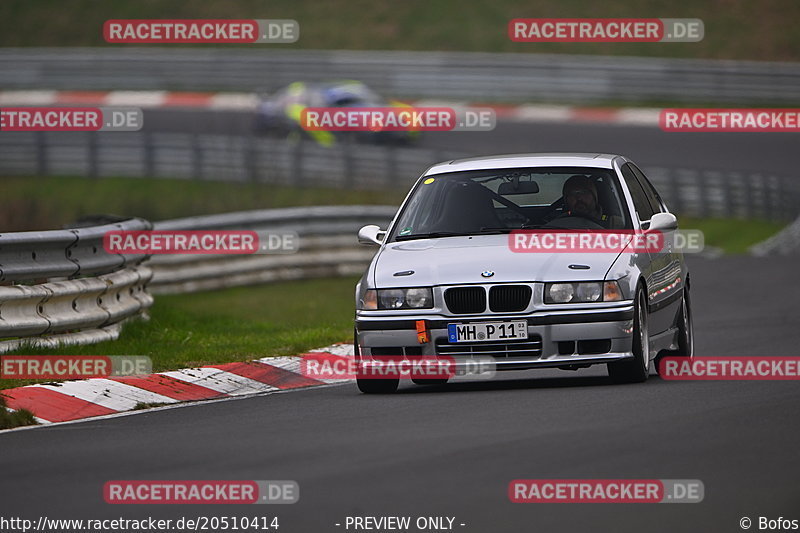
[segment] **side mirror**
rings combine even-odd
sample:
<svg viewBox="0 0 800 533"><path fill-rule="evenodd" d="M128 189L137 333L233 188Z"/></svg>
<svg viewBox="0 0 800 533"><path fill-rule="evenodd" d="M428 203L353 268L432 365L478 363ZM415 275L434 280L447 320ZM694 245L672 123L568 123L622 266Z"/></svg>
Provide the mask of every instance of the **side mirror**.
<svg viewBox="0 0 800 533"><path fill-rule="evenodd" d="M375 245L382 245L387 232L380 229L380 227L376 225L367 225L358 230L358 240L360 244Z"/></svg>
<svg viewBox="0 0 800 533"><path fill-rule="evenodd" d="M647 228L649 231L662 230L660 231L676 230L678 227L677 219L675 215L671 213L656 213L651 217L649 227Z"/></svg>

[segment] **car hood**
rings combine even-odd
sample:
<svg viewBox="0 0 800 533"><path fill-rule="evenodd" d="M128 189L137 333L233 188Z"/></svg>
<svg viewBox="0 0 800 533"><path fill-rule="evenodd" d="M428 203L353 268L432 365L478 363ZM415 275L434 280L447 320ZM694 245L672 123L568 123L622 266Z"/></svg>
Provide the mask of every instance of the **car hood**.
<svg viewBox="0 0 800 533"><path fill-rule="evenodd" d="M552 281L581 281L602 280L619 254L615 253L514 253L509 246L509 236L504 234L424 239L390 243L381 250L374 260L374 286L379 288L480 283ZM494 272L489 278L481 275L485 272ZM395 275L410 272L414 273L406 275Z"/></svg>

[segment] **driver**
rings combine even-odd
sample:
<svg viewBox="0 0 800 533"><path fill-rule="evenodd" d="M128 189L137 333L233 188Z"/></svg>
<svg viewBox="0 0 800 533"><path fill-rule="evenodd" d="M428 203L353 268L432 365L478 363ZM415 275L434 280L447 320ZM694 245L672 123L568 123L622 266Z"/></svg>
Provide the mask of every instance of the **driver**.
<svg viewBox="0 0 800 533"><path fill-rule="evenodd" d="M547 223L544 227L564 229L605 229L600 224L602 217L602 210L599 205L597 188L594 180L584 175L574 175L565 181L562 191L565 204L565 210L560 216Z"/></svg>

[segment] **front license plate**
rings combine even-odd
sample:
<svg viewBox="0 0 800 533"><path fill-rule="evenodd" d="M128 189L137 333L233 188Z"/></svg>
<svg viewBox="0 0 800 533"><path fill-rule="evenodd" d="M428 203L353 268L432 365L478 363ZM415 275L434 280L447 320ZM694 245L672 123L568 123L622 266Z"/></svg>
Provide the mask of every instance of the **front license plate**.
<svg viewBox="0 0 800 533"><path fill-rule="evenodd" d="M492 341L505 340L520 340L528 338L527 327L527 321L511 321L507 322L474 323L466 324L448 324L448 337L450 343Z"/></svg>

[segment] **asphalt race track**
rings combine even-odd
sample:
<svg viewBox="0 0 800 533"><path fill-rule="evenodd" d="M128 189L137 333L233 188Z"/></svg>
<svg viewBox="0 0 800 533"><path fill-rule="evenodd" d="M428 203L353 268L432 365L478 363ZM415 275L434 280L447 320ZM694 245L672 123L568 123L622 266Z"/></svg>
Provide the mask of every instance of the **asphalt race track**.
<svg viewBox="0 0 800 533"><path fill-rule="evenodd" d="M735 531L741 516L790 516L800 499L797 482L800 390L795 382L675 382L656 378L639 385L610 385L603 369L573 372L555 371L507 374L497 381L466 383L436 388L404 387L395 396L362 396L350 385L179 408L126 417L8 433L0 436L3 507L19 516L78 517L116 517L278 514L285 531L333 531L346 515L371 514L451 515L466 524L465 531ZM728 260L692 260L698 351L702 355L793 355L800 341L794 306L800 292L789 276L792 260L768 261L745 257ZM292 479L300 482L301 501L293 506L222 507L112 506L102 502L102 483L114 479ZM506 494L507 483L515 478L693 478L705 482L705 500L698 504L509 504Z"/></svg>
<svg viewBox="0 0 800 533"><path fill-rule="evenodd" d="M241 516L279 516L282 533L342 531L346 515L455 516L456 532L740 531L739 518L764 516L800 519L800 457L798 453L800 388L797 381L705 382L664 381L654 375L644 384L612 385L601 366L575 372L547 371L502 374L497 380L424 388L405 384L395 396L366 396L347 385L176 408L123 417L0 434L0 500L4 516L66 518ZM760 171L792 175L798 136L786 134L666 134L654 129L572 124L503 124L491 135L465 134L426 138L425 143L484 153L521 151L580 150L622 152L645 165ZM698 355L797 356L800 345L800 286L796 280L797 257L761 259L743 256L709 259L690 257ZM295 506L118 506L103 503L102 484L114 479L226 479L297 480L301 497ZM695 504L511 504L507 495L509 481L520 478L700 479L705 485L705 501ZM146 124L182 126L168 115L177 112L202 123L202 116L182 111L160 111Z"/></svg>
<svg viewBox="0 0 800 533"><path fill-rule="evenodd" d="M530 123L499 119L493 132L425 132L420 140L419 147L474 153L476 155L523 152L580 151L624 154L643 166L708 170L773 173L780 176L795 177L798 173L798 166L793 157L800 142L800 133L686 133L664 132L657 127L619 125L604 123ZM252 132L254 113L233 111L226 112L196 109L146 109L144 122L146 130L157 132L199 132L223 134L248 135Z"/></svg>

